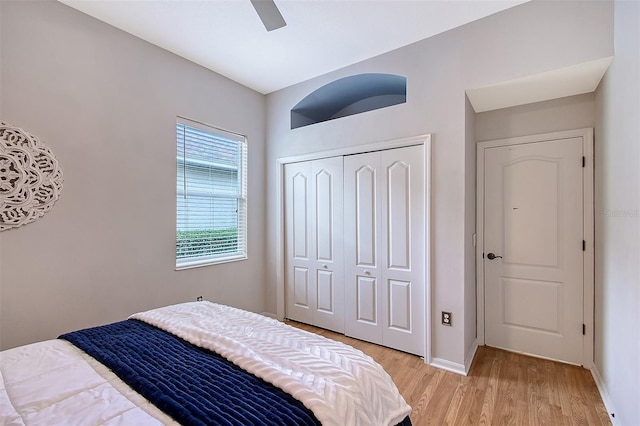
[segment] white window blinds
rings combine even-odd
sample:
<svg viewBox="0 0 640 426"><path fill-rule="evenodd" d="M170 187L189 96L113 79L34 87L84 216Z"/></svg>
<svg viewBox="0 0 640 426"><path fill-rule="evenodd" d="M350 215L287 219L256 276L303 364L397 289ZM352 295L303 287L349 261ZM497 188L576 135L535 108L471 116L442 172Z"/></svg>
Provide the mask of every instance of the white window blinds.
<svg viewBox="0 0 640 426"><path fill-rule="evenodd" d="M247 150L245 137L179 118L176 125L177 158L176 266L178 269L247 258L247 202L246 198L247 172Z"/></svg>

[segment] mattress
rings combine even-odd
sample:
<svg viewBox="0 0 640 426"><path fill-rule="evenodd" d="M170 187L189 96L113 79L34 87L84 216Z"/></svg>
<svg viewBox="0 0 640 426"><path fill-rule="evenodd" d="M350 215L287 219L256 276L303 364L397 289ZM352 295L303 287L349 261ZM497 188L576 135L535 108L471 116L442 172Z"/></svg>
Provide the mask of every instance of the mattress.
<svg viewBox="0 0 640 426"><path fill-rule="evenodd" d="M410 409L385 371L374 360L352 347L286 325L278 321L245 311L208 302L196 302L170 306L133 315L128 321L140 322L166 333L201 351L210 351L241 368L243 372L285 392L304 405L323 425L395 425L407 420ZM3 424L19 425L56 424L177 424L174 420L127 384L110 369L67 341L58 339L12 349L0 353L0 416ZM246 424L241 420L233 424Z"/></svg>

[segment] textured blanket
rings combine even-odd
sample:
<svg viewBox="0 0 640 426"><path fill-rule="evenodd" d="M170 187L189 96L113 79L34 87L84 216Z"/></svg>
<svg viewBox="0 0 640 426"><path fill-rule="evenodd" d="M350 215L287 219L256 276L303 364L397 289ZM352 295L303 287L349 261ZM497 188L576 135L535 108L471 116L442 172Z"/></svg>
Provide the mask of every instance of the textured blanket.
<svg viewBox="0 0 640 426"><path fill-rule="evenodd" d="M72 343L108 367L126 383L182 425L279 425L319 425L318 421L309 410L289 394L244 371L215 353L196 347L169 333L139 321L129 320L65 334L60 337Z"/></svg>
<svg viewBox="0 0 640 426"><path fill-rule="evenodd" d="M378 426L399 424L408 416L411 410L399 393L391 378L378 363L360 351L341 343L288 326L278 321L253 313L209 302L192 302L152 310L134 315L130 318L140 320L169 332L192 344L215 352L252 374L280 388L300 401L313 412L316 418L325 426L342 425L373 425Z"/></svg>

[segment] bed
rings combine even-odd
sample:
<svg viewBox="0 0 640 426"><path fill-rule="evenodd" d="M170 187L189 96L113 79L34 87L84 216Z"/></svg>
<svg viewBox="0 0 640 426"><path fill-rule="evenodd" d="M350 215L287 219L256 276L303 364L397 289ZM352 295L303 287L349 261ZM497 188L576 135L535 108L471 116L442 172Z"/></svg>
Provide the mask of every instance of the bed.
<svg viewBox="0 0 640 426"><path fill-rule="evenodd" d="M410 425L409 414L411 410L384 369L371 358L350 346L292 327L273 319L224 305L202 301L169 306L135 314L124 321L65 334L57 338L0 352L0 424L7 425L153 425L157 424L232 425Z"/></svg>

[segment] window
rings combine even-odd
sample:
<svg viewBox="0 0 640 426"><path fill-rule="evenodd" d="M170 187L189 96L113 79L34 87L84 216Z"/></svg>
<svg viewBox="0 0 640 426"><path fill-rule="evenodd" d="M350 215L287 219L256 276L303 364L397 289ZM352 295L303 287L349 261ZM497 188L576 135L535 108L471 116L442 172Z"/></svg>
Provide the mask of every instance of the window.
<svg viewBox="0 0 640 426"><path fill-rule="evenodd" d="M247 206L246 193L247 171L247 150L246 137L183 119L178 119L176 126L177 154L177 203L176 226L176 268L179 269L243 259L247 259Z"/></svg>

